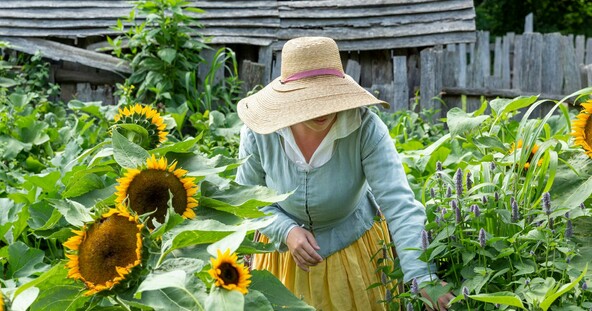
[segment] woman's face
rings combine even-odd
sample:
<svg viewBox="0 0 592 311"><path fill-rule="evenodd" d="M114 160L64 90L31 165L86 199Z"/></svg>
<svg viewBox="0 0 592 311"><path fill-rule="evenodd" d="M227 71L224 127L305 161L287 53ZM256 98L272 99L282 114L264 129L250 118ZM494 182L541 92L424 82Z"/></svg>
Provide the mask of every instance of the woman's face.
<svg viewBox="0 0 592 311"><path fill-rule="evenodd" d="M328 130L330 127L334 122L336 118L337 113L334 113L326 115L317 118L302 122L306 127L316 132L322 132Z"/></svg>

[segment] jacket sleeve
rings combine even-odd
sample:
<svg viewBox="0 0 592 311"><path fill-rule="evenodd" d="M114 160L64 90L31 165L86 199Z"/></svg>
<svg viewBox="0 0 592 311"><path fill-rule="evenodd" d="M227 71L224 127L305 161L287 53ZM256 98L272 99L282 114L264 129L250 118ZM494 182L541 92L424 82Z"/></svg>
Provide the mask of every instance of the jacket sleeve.
<svg viewBox="0 0 592 311"><path fill-rule="evenodd" d="M238 167L235 181L242 185L254 185L267 186L265 180L266 172L262 165L262 161L261 154L254 135L252 131L245 126L242 127L240 137L239 154L239 158L247 158L245 162ZM273 223L266 227L258 230L263 234L269 238L271 243L275 246L278 251L282 252L287 251L286 240L288 234L290 230L298 225L294 220L285 214L277 204L273 204L260 209L265 213L275 215L276 219Z"/></svg>
<svg viewBox="0 0 592 311"><path fill-rule="evenodd" d="M404 282L408 282L414 278L421 282L431 278L438 279L435 275L436 270L433 264L429 265L417 258L422 254L417 250L409 250L409 248L421 248L421 233L425 226L426 216L424 207L415 198L414 194L409 185L399 156L390 137L387 127L374 113L366 112L372 114L362 123L361 151L363 168L372 193L376 199L382 213L387 221L392 238L396 248L404 275Z"/></svg>

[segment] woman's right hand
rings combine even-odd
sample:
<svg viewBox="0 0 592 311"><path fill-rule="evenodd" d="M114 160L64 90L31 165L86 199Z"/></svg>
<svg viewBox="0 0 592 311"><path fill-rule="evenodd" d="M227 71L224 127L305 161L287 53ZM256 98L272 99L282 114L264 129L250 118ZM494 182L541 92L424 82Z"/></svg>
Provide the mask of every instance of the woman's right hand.
<svg viewBox="0 0 592 311"><path fill-rule="evenodd" d="M317 252L320 248L311 232L301 227L293 227L288 234L286 243L292 256L298 267L305 271L309 271L309 266L315 266L323 260L321 256Z"/></svg>

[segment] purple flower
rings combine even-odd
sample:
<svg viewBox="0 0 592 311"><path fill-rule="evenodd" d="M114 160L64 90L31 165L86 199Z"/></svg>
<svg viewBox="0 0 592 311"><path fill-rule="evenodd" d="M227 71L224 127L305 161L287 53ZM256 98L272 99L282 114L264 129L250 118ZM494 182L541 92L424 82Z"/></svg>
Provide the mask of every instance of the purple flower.
<svg viewBox="0 0 592 311"><path fill-rule="evenodd" d="M447 210L444 206L441 210L442 217L444 217L447 212Z"/></svg>
<svg viewBox="0 0 592 311"><path fill-rule="evenodd" d="M414 308L412 303L410 302L408 302L406 308L407 311L414 311Z"/></svg>
<svg viewBox="0 0 592 311"><path fill-rule="evenodd" d="M426 230L422 230L421 235L421 246L424 251L428 248L429 244L428 234Z"/></svg>
<svg viewBox="0 0 592 311"><path fill-rule="evenodd" d="M517 222L519 220L520 216L518 205L513 196L511 199L512 220L513 222Z"/></svg>
<svg viewBox="0 0 592 311"><path fill-rule="evenodd" d="M492 171L496 169L496 164L494 162L490 162L490 170L492 170Z"/></svg>
<svg viewBox="0 0 592 311"><path fill-rule="evenodd" d="M482 200L483 205L487 204L488 202L488 200L486 196L484 196L483 195Z"/></svg>
<svg viewBox="0 0 592 311"><path fill-rule="evenodd" d="M532 256L536 255L534 254L536 253L532 250L528 253Z"/></svg>
<svg viewBox="0 0 592 311"><path fill-rule="evenodd" d="M463 173L461 169L459 168L458 168L455 174L455 181L456 191L457 197L461 197L463 192Z"/></svg>
<svg viewBox="0 0 592 311"><path fill-rule="evenodd" d="M450 186L448 186L446 194L447 199L448 198L452 196L452 190Z"/></svg>
<svg viewBox="0 0 592 311"><path fill-rule="evenodd" d="M474 204L471 206L471 210L475 215L475 217L479 217L481 213L479 208L478 205Z"/></svg>
<svg viewBox="0 0 592 311"><path fill-rule="evenodd" d="M439 172L443 170L442 163L441 161L437 161L436 166L436 170Z"/></svg>
<svg viewBox="0 0 592 311"><path fill-rule="evenodd" d="M496 202L499 201L500 197L499 193L497 191L495 192L494 193L494 199Z"/></svg>
<svg viewBox="0 0 592 311"><path fill-rule="evenodd" d="M410 288L411 292L411 293L415 295L419 293L419 288L418 283L416 278L413 278L411 284Z"/></svg>
<svg viewBox="0 0 592 311"><path fill-rule="evenodd" d="M531 281L530 278L527 278L525 281L525 285L529 285Z"/></svg>
<svg viewBox="0 0 592 311"><path fill-rule="evenodd" d="M484 229L482 227L479 232L479 242L481 247L484 248L486 245L486 233Z"/></svg>
<svg viewBox="0 0 592 311"><path fill-rule="evenodd" d="M587 282L583 282L582 287L581 285L582 290L586 291L588 288Z"/></svg>
<svg viewBox="0 0 592 311"><path fill-rule="evenodd" d="M552 218L550 218L548 222L549 229L553 230L552 231L552 233L555 233L554 226L554 219Z"/></svg>
<svg viewBox="0 0 592 311"><path fill-rule="evenodd" d="M435 189L434 188L430 188L430 194L433 199L437 198L436 197Z"/></svg>
<svg viewBox="0 0 592 311"><path fill-rule="evenodd" d="M456 223L461 223L463 219L462 220L462 216L460 208L456 207L455 210Z"/></svg>
<svg viewBox="0 0 592 311"><path fill-rule="evenodd" d="M387 283L387 277L385 273L383 272L381 272L381 281L383 285L386 285Z"/></svg>
<svg viewBox="0 0 592 311"><path fill-rule="evenodd" d="M470 171L468 172L467 173L466 179L467 191L471 189L472 187L473 182L472 179L472 175Z"/></svg>
<svg viewBox="0 0 592 311"><path fill-rule="evenodd" d="M581 209L585 209L586 208L584 203L583 202L579 204L581 205L579 205Z"/></svg>
<svg viewBox="0 0 592 311"><path fill-rule="evenodd" d="M391 301L392 299L392 293L390 289L387 289L386 291L385 300L387 301Z"/></svg>
<svg viewBox="0 0 592 311"><path fill-rule="evenodd" d="M452 209L456 209L458 207L458 203L456 199L455 201L454 198L449 204L450 204L450 206Z"/></svg>
<svg viewBox="0 0 592 311"><path fill-rule="evenodd" d="M571 219L568 219L566 225L565 233L565 237L566 239L570 239L573 235L573 227Z"/></svg>
<svg viewBox="0 0 592 311"><path fill-rule="evenodd" d="M543 209L547 215L550 215L551 213L551 197L549 192L545 192L543 195L542 199L543 205Z"/></svg>
<svg viewBox="0 0 592 311"><path fill-rule="evenodd" d="M440 215L436 215L435 217L435 221L439 226L441 223L441 219Z"/></svg>

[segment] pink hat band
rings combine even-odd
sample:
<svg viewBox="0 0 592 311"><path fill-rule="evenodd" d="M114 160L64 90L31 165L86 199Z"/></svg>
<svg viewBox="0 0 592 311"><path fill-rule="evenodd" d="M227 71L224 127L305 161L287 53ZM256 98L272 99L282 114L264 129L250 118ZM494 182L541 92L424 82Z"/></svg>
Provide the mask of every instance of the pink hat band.
<svg viewBox="0 0 592 311"><path fill-rule="evenodd" d="M336 69L327 68L323 68L321 69L315 69L296 73L290 76L281 82L281 83L285 83L298 80L305 78L316 76L325 75L332 75L337 76L343 78L345 74L341 71Z"/></svg>

